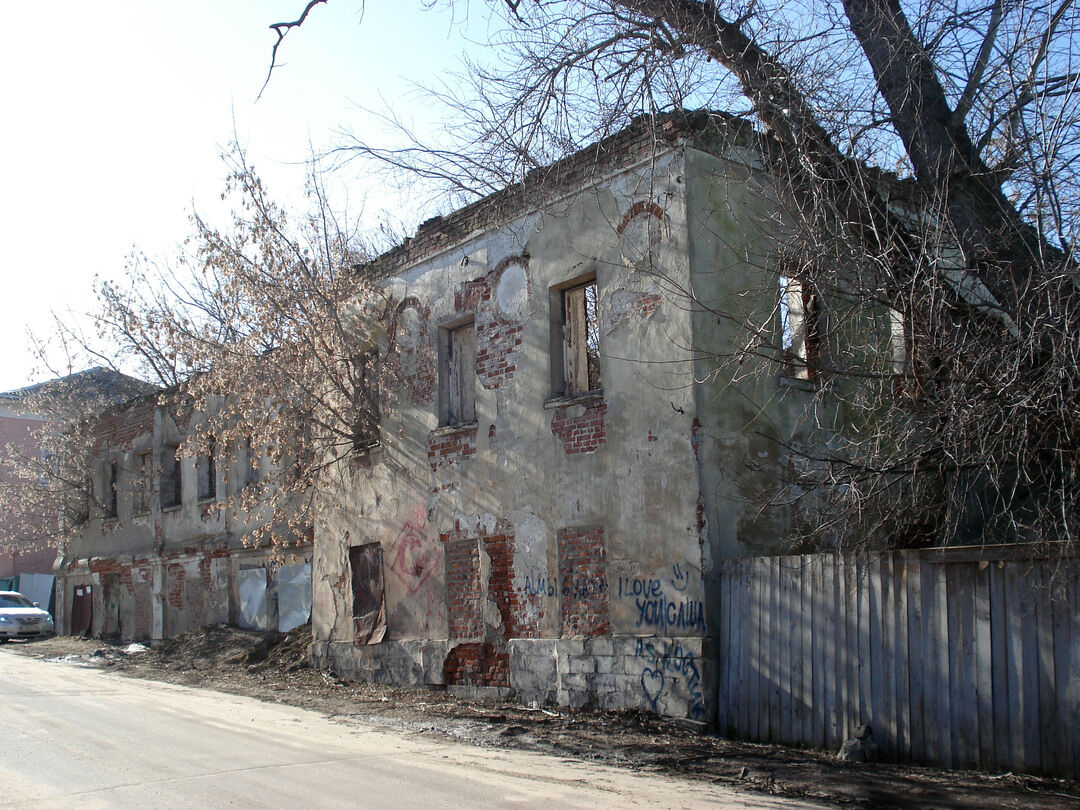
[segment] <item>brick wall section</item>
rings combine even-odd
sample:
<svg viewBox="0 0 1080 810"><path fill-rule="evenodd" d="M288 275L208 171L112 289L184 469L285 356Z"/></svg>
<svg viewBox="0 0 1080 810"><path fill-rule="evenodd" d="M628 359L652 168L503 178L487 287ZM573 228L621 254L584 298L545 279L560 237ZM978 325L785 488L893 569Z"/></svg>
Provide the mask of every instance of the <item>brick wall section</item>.
<svg viewBox="0 0 1080 810"><path fill-rule="evenodd" d="M475 539L459 540L450 540L446 534L439 537L445 543L446 577L449 629L449 638L480 638L483 632L481 591L479 559L479 547Z"/></svg>
<svg viewBox="0 0 1080 810"><path fill-rule="evenodd" d="M528 270L528 259L520 256L512 256L500 262L484 281L477 296L476 317L477 348L476 371L481 385L490 390L498 388L510 381L516 369L517 355L522 342L523 324L518 321L509 321L500 316L494 298L495 290L503 271L512 265L519 265Z"/></svg>
<svg viewBox="0 0 1080 810"><path fill-rule="evenodd" d="M564 528L557 533L560 586L560 600L563 637L582 637L604 635L610 632L604 532L602 527L585 528Z"/></svg>
<svg viewBox="0 0 1080 810"><path fill-rule="evenodd" d="M459 314L475 311L478 307L479 301L486 290L491 291L485 278L462 283L455 292L455 311Z"/></svg>
<svg viewBox="0 0 1080 810"><path fill-rule="evenodd" d="M477 425L449 432L445 432L431 435L428 440L428 458L433 471L444 465L455 463L474 456L476 452Z"/></svg>
<svg viewBox="0 0 1080 810"><path fill-rule="evenodd" d="M495 531L502 532L482 537L482 543L491 563L488 584L488 599L494 602L499 611L506 639L519 638L537 638L541 636L540 624L544 611L544 603L540 595L528 595L513 586L513 568L514 538L509 522L501 523Z"/></svg>
<svg viewBox="0 0 1080 810"><path fill-rule="evenodd" d="M559 408L554 411L552 418L551 431L563 444L565 451L568 455L593 452L606 443L605 420L607 405L602 401L596 401L585 404L585 413L574 419L567 415L567 408Z"/></svg>
<svg viewBox="0 0 1080 810"><path fill-rule="evenodd" d="M141 398L128 405L106 413L99 418L95 434L98 441L96 449L100 450L105 447L115 451L129 451L134 440L141 435L152 433L157 396L153 395Z"/></svg>
<svg viewBox="0 0 1080 810"><path fill-rule="evenodd" d="M509 687L510 668L509 653L500 651L491 643L465 643L452 648L444 661L443 669L445 681L449 685L464 685Z"/></svg>
<svg viewBox="0 0 1080 810"><path fill-rule="evenodd" d="M167 601L169 605L179 610L183 609L184 605L185 577L186 575L184 566L174 563L167 567L166 579Z"/></svg>

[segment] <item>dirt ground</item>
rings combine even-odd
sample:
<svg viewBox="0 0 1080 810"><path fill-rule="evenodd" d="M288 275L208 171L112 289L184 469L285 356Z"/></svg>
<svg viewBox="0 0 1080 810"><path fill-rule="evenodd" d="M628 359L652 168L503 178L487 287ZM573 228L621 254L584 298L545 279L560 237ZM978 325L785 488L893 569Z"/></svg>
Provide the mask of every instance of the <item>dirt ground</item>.
<svg viewBox="0 0 1080 810"><path fill-rule="evenodd" d="M260 633L224 627L210 627L167 641L154 650L141 645L111 645L98 640L67 636L27 643L12 642L0 650L65 664L103 668L132 676L238 694L318 711L342 723L357 722L398 729L410 733L440 735L476 745L530 750L713 782L738 789L827 802L852 808L1080 808L1080 783L1016 775L942 771L929 768L881 764L851 765L826 754L778 746L736 743L695 732L641 712L608 712L524 707L515 703L466 700L441 691L409 690L344 681L331 673L312 670L306 659L311 627L300 628L288 634Z"/></svg>

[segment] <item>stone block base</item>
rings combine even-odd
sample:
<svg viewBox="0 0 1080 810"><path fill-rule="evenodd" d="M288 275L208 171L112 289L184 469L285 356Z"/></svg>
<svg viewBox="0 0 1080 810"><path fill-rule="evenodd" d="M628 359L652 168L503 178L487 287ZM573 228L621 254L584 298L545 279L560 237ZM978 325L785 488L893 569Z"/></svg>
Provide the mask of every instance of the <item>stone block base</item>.
<svg viewBox="0 0 1080 810"><path fill-rule="evenodd" d="M614 637L608 636L583 639L515 639L507 643L509 662L509 687L493 685L450 684L450 691L469 697L515 697L527 705L554 705L619 710L640 709L701 727L715 719L715 658L711 640L699 638ZM313 667L332 670L343 678L408 687L447 687L444 664L454 644L445 640L403 640L365 646L340 643L315 642L310 649Z"/></svg>

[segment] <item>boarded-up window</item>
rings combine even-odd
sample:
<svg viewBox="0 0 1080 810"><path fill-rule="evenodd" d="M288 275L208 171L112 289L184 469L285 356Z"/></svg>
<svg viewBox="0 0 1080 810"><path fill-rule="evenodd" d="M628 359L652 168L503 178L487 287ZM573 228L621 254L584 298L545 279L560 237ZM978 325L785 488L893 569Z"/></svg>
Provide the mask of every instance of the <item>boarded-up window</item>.
<svg viewBox="0 0 1080 810"><path fill-rule="evenodd" d="M214 439L210 437L207 455L198 457L197 461L198 495L199 500L211 500L216 498L216 464L215 460L216 446Z"/></svg>
<svg viewBox="0 0 1080 810"><path fill-rule="evenodd" d="M564 368L565 394L570 396L600 389L599 332L597 301L597 281L593 279L585 283L563 291Z"/></svg>
<svg viewBox="0 0 1080 810"><path fill-rule="evenodd" d="M383 641L385 635L386 623L382 561L382 548L378 542L349 548L349 556L352 579L354 628L355 632L355 643L360 645L373 644Z"/></svg>
<svg viewBox="0 0 1080 810"><path fill-rule="evenodd" d="M181 502L181 467L179 458L177 457L178 445L174 444L166 444L162 446L160 461L161 472L160 493L160 504L162 509L178 506Z"/></svg>
<svg viewBox="0 0 1080 810"><path fill-rule="evenodd" d="M139 515L150 511L153 476L153 467L152 456L149 452L136 454L133 487L133 511Z"/></svg>
<svg viewBox="0 0 1080 810"><path fill-rule="evenodd" d="M445 353L443 368L443 380L445 409L443 423L449 425L462 424L475 421L476 337L475 323L471 322L450 329L443 330Z"/></svg>

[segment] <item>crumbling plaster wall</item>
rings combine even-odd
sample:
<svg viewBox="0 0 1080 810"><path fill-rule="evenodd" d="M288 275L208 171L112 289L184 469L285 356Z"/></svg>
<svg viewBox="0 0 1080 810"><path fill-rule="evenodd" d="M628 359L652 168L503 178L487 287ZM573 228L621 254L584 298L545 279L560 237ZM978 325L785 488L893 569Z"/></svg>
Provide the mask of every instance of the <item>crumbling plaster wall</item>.
<svg viewBox="0 0 1080 810"><path fill-rule="evenodd" d="M386 282L395 300L424 318L399 332L399 340L421 340L409 367L421 375L437 369L439 328L473 317L477 331L476 423L440 427L439 390L412 381L382 422L382 445L363 463L339 466L339 486L330 487L320 503L314 558L313 628L315 661L347 675L390 682L512 687L525 699L649 709L706 720L711 702L706 634L694 427L696 417L690 363L691 321L686 304L669 293L689 278L682 154L674 150L489 232L479 233ZM591 274L598 280L602 397L553 398L552 345L561 339L559 286ZM388 641L363 647L353 645L348 546L382 544Z"/></svg>

